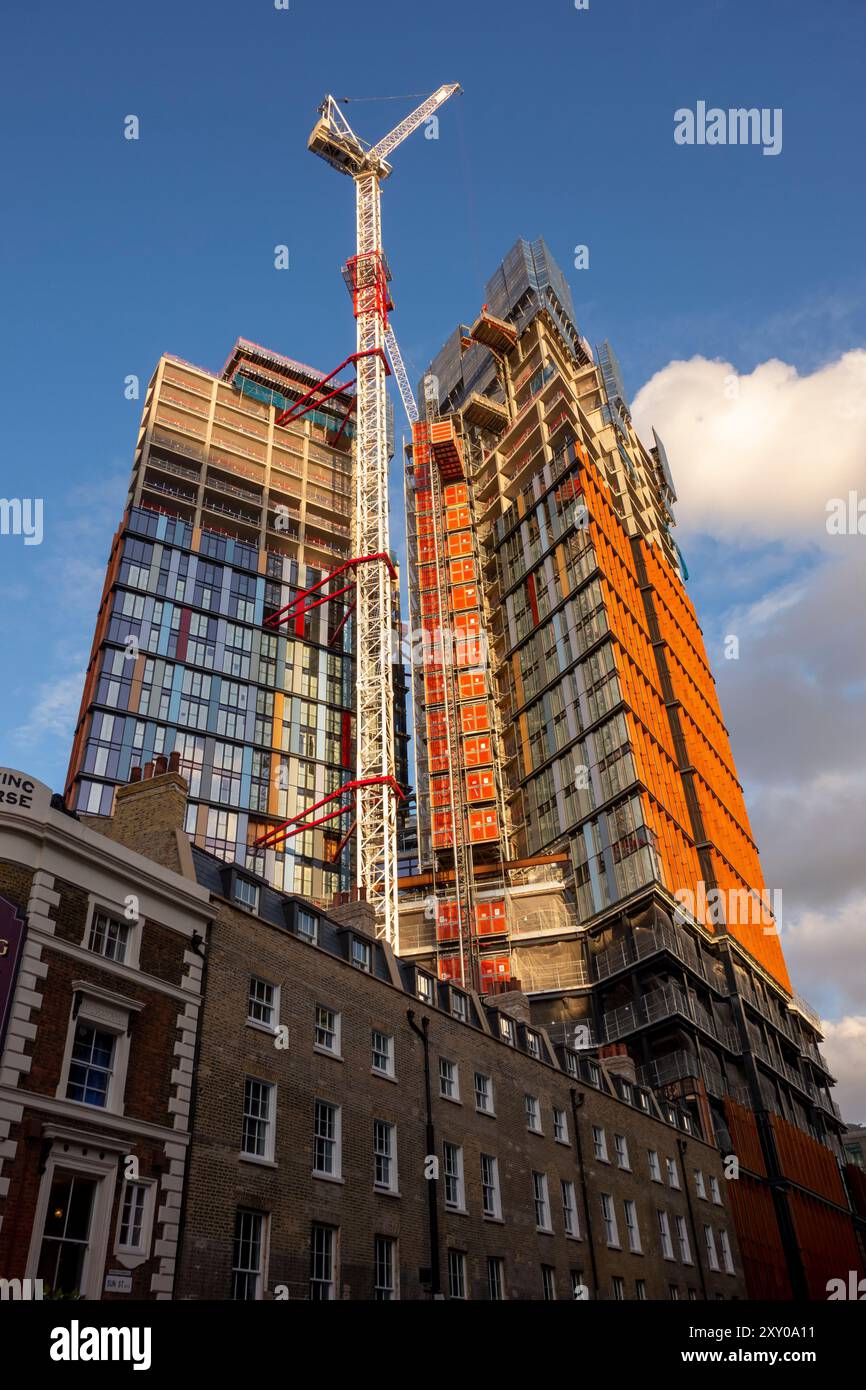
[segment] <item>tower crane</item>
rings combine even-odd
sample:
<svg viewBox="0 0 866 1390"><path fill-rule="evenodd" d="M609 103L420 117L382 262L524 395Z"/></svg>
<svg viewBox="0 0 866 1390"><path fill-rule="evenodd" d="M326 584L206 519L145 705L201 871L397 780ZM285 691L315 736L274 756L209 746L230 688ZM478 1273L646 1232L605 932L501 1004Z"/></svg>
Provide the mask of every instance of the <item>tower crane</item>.
<svg viewBox="0 0 866 1390"><path fill-rule="evenodd" d="M395 779L391 629L391 573L384 559L389 555L386 343L390 351L406 412L414 408L411 390L387 318L392 305L388 286L391 276L382 248L380 184L393 171L387 157L459 89L459 84L442 85L378 143L371 147L354 133L336 99L328 94L319 110L320 116L308 140L308 149L354 180L356 193L356 253L342 269L352 297L356 324L356 499L353 542L358 560L356 575L356 759L357 882L375 911L378 934L396 946L398 926L397 848L397 800L400 792Z"/></svg>

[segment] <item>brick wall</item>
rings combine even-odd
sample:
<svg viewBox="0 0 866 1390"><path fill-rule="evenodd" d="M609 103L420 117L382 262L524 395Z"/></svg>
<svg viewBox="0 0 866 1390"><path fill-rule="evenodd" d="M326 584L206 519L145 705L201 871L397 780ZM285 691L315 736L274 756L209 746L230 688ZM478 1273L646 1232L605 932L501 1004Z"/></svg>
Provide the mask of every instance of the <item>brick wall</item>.
<svg viewBox="0 0 866 1390"><path fill-rule="evenodd" d="M466 1215L445 1211L442 1175L437 1185L443 1285L447 1290L447 1250L465 1251L469 1297L487 1298L487 1256L504 1259L506 1297L541 1299L543 1264L553 1267L557 1297L571 1298L571 1273L580 1271L593 1296L613 1297L612 1277L624 1279L626 1297L635 1298L635 1279L645 1280L647 1298L667 1298L673 1282L682 1298L704 1295L697 1265L662 1259L656 1208L668 1209L676 1246L675 1214L689 1220L685 1192L649 1181L646 1149L677 1159L682 1182L681 1131L499 1041L490 1031L469 1026L235 906L220 904L208 947L207 981L196 1086L195 1132L190 1161L177 1297L223 1299L230 1296L235 1212L245 1206L269 1217L266 1291L306 1298L309 1284L311 1223L319 1222L339 1228L338 1296L373 1297L373 1243L376 1233L398 1239L401 1298L425 1297L419 1272L431 1265L428 1232L423 1046L408 1024L407 1011L429 1019L437 1155L441 1165L443 1140L463 1146ZM693 1262L704 1221L729 1232L737 1275L706 1273L707 1295L744 1296L730 1213L694 1194L694 1167L717 1177L725 1200L720 1156L702 1142L686 1137L688 1171L698 1231L688 1230ZM274 1161L267 1163L240 1158L244 1085L246 1075L277 1087ZM342 1182L313 1177L313 1110L316 1097L342 1107ZM272 1035L246 1021L250 972L280 987L279 1023L287 1030L288 1047L278 1047ZM373 1184L373 1119L396 1124L400 1196L378 1193ZM626 1246L623 1199L636 1201L644 1254L608 1250L602 1236L601 1193L614 1197L622 1246ZM480 1153L498 1158L503 1221L482 1217ZM317 1003L341 1013L341 1057L321 1054L313 1045ZM395 1080L371 1071L371 1031L374 1027L395 1038ZM547 1173L553 1234L536 1231L532 1170ZM565 1236L559 1183L574 1182L581 1240ZM460 1103L438 1097L438 1057L457 1063ZM476 1069L493 1077L495 1116L476 1112L473 1081ZM539 1099L543 1135L528 1132L523 1101L528 1092ZM593 1159L592 1124L605 1127L611 1164ZM626 1137L632 1171L616 1168L613 1136ZM567 1112L568 1144L553 1137L553 1106ZM594 1278L582 1189L584 1175L595 1247L598 1286ZM580 1167L575 1142L572 1091L575 1095L585 1165Z"/></svg>
<svg viewBox="0 0 866 1390"><path fill-rule="evenodd" d="M46 1210L50 1179L58 1172L96 1178L96 1193L91 1211L91 1248L106 1251L99 1269L94 1256L84 1271L86 1287L94 1296L122 1299L131 1295L103 1293L104 1270L123 1269L130 1275L132 1297L168 1297L172 1292L202 960L191 948L193 931L205 932L209 915L206 895L198 886L130 852L119 836L99 837L87 826L46 806L48 793L32 816L18 813L10 835L0 815L0 893L16 903L28 925L0 1065L0 1278L36 1276L31 1256L42 1245L41 1201ZM103 1106L71 1100L63 1083L64 1056L76 1008L80 1020L104 1019L115 1040L111 1072L124 1082ZM152 1212L149 1241L138 1256L115 1251L125 1175L147 1182ZM121 961L107 958L90 947L90 916L98 907L130 922L131 940ZM145 829L176 818L176 789L168 785L168 810L161 814L152 784L140 801ZM134 842L134 798L126 799L123 841ZM141 906L137 921L123 916L130 897Z"/></svg>

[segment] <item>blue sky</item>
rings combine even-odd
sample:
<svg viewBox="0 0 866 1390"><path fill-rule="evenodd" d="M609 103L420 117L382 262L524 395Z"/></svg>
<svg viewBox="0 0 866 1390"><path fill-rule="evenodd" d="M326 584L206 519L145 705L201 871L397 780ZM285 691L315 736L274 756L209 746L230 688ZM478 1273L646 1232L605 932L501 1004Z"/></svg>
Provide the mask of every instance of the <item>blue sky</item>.
<svg viewBox="0 0 866 1390"><path fill-rule="evenodd" d="M860 0L818 5L809 0L592 0L584 13L569 0L346 4L292 0L286 12L264 0L70 6L33 0L3 20L3 216L2 495L43 497L46 538L38 547L0 536L0 596L6 677L0 690L0 758L60 787L108 547L123 501L141 404L124 400L123 378L135 372L145 384L162 350L216 371L240 334L328 370L353 349L353 321L339 270L354 239L352 185L309 156L305 143L323 94L374 97L426 93L444 81L460 81L465 92L442 109L438 142L417 135L399 151L384 194L383 237L394 275L395 326L413 382L452 327L479 308L484 281L517 236L544 236L572 284L581 332L615 343L630 396L678 359L721 358L745 378L777 356L806 378L862 344L866 327L863 60L866 12ZM832 564L818 542L801 532L727 536L725 554L711 517L688 526L691 458L671 456L686 518L680 538L692 571L691 590L711 641L731 618ZM783 108L783 149L775 158L756 148L680 147L673 142L674 111L697 103ZM352 104L347 113L361 135L376 139L416 103L393 100ZM732 731L750 780L748 719ZM272 266L277 242L290 246L290 271ZM590 269L571 269L576 245L589 246ZM140 140L122 138L128 114L140 118Z"/></svg>

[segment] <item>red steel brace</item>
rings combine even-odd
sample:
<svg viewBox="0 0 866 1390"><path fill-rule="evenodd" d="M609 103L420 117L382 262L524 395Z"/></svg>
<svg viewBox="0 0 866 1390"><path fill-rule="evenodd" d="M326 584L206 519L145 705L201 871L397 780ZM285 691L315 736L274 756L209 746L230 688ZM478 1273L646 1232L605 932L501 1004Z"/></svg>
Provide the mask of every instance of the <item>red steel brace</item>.
<svg viewBox="0 0 866 1390"><path fill-rule="evenodd" d="M324 797L303 811L267 831L254 842L254 848L274 848L279 844L305 830L318 826L350 809L348 806L342 806L313 821L303 819L336 798L371 785L388 785L401 801L405 796L393 775L388 775L352 781ZM341 850L348 838L348 834L340 845ZM352 803L354 807L355 799L353 795ZM296 823L303 820L303 824Z"/></svg>

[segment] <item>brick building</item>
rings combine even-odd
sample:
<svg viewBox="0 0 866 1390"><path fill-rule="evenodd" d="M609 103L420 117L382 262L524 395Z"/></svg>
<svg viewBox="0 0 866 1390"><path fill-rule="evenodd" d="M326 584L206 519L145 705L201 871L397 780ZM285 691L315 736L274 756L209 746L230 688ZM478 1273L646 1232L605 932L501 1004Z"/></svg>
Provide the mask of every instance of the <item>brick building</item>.
<svg viewBox="0 0 866 1390"><path fill-rule="evenodd" d="M207 948L206 986L193 1117L194 1128L176 1298L418 1299L435 1295L472 1299L508 1298L701 1299L745 1296L720 1154L698 1137L687 1111L636 1085L627 1059L613 1058L605 1065L551 1043L545 1031L532 1027L524 995L500 996L495 1007L395 955L368 932L363 906L325 915L303 899L277 893L264 881L193 846L197 880L212 893L214 919ZM438 1159L438 1178L425 1178L430 1155Z"/></svg>
<svg viewBox="0 0 866 1390"><path fill-rule="evenodd" d="M718 1153L695 1137L686 1113L575 1052L553 1048L544 1032L531 1027L520 996L501 997L498 1009L399 960L359 924L341 924L194 849L200 879L220 899L210 940L191 1171L177 1296L216 1298L229 1296L419 1298L436 1289L455 1297L568 1298L582 1284L590 1297L732 1297L744 1294ZM432 1184L439 1235L439 1277L430 1238L430 1184L424 1176L427 1153L439 1159L439 1179ZM425 1023L430 1078L432 1135L428 1133L425 1092Z"/></svg>
<svg viewBox="0 0 866 1390"><path fill-rule="evenodd" d="M209 896L193 879L188 841L175 830L175 812L186 810L185 786L178 777L119 793L111 842L67 812L47 787L12 769L0 771L0 1147L0 1279L42 1279L44 1290L80 1291L86 1298L168 1298L172 1295L180 1202L189 1142L189 1096L200 1001L202 958L195 945L207 933ZM123 844L133 820L137 850Z"/></svg>

